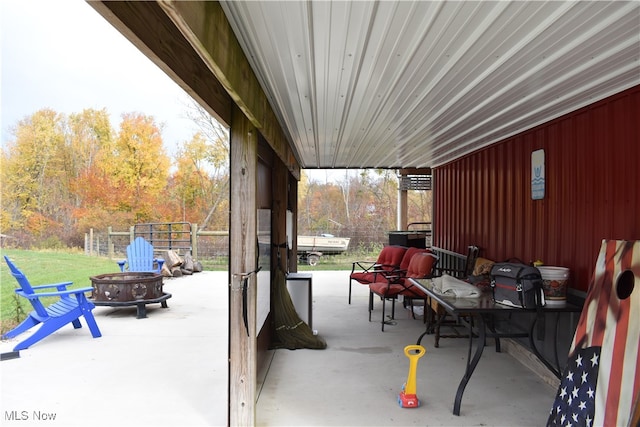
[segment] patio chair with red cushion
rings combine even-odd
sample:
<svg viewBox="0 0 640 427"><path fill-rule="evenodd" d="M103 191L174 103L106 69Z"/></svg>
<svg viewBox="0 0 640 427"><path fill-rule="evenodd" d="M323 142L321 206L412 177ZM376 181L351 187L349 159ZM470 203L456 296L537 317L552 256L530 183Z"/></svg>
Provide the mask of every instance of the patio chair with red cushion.
<svg viewBox="0 0 640 427"><path fill-rule="evenodd" d="M424 254L427 261L418 262L419 258L416 258L416 266L411 268L407 273L405 279L403 280L404 290L399 294L403 296L405 306L409 307L413 318L415 319L414 306L414 300L422 300L422 304L425 309L427 308L427 295L419 288L412 283L408 278L414 278L418 279L431 278L436 275L436 269L439 259L435 254L431 253ZM426 315L424 319L426 323Z"/></svg>
<svg viewBox="0 0 640 427"><path fill-rule="evenodd" d="M390 245L383 248L375 262L367 261L357 261L353 262L352 271L349 280L349 294L348 303L351 304L352 286L352 281L367 285L374 282L378 279L378 275L382 275L382 273L390 273L394 271L400 270L403 257L407 251L406 247L394 245Z"/></svg>
<svg viewBox="0 0 640 427"><path fill-rule="evenodd" d="M409 247L406 251L400 263L399 269L394 272L394 274L398 274L402 276L406 276L410 263L413 258L413 256L419 253L424 253L431 252L431 250L423 248Z"/></svg>
<svg viewBox="0 0 640 427"><path fill-rule="evenodd" d="M395 276L390 274L384 275L379 275L379 280L373 283L369 284L370 295L369 296L369 321L371 321L371 313L373 310L373 294L377 295L383 300L381 328L384 332L384 325L389 323L395 318L395 301L399 295L403 295L409 298L417 298L426 299L426 295L407 280L407 278L427 278L432 276L433 272L433 268L437 263L438 258L433 254L427 251L417 252L411 258L407 270ZM392 300L392 313L389 321L385 320L386 300Z"/></svg>
<svg viewBox="0 0 640 427"><path fill-rule="evenodd" d="M388 277L395 281L395 282L404 283L407 276L408 271L410 263L413 259L414 255L424 253L431 253L430 249L421 248L413 247L408 247L400 263L398 268L391 271L383 271L382 274L386 277ZM415 270L412 274L416 274ZM421 276L413 276L416 277L423 277ZM436 259L438 257L434 255ZM372 305L370 309L373 309Z"/></svg>

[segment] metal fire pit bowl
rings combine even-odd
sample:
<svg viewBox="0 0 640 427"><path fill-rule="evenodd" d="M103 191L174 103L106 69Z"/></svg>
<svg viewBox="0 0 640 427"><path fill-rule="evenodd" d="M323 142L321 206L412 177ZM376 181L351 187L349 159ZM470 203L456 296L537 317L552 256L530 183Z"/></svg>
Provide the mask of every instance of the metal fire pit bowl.
<svg viewBox="0 0 640 427"><path fill-rule="evenodd" d="M100 306L126 306L137 305L137 318L146 318L146 304L155 303L161 303L163 308L168 308L166 300L171 297L171 294L163 292L163 275L150 272L122 272L120 273L110 273L90 277L93 289L92 300L95 305Z"/></svg>

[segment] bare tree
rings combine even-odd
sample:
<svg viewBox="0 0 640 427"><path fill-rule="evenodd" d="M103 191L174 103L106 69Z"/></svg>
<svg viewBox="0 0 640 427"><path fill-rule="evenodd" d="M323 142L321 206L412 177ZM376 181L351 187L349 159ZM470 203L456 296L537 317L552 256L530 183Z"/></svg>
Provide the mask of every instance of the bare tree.
<svg viewBox="0 0 640 427"><path fill-rule="evenodd" d="M229 177L229 131L205 110L201 105L193 101L185 107L187 107L186 111L187 117L195 123L206 140L211 147L210 153L207 160L213 165L214 176L212 178L219 182L218 191L213 200L207 214L199 228L203 230L207 228L212 218L223 201L228 199Z"/></svg>

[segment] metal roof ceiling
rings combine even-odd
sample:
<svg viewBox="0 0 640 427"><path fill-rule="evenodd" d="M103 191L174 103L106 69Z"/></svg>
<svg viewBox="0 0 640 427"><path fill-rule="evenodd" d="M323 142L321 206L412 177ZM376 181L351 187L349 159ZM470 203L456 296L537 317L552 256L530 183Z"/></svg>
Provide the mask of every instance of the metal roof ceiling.
<svg viewBox="0 0 640 427"><path fill-rule="evenodd" d="M562 1L540 2L516 1L222 1L222 7L280 121L293 142L302 168L376 167L383 168L437 166L640 83L640 2Z"/></svg>

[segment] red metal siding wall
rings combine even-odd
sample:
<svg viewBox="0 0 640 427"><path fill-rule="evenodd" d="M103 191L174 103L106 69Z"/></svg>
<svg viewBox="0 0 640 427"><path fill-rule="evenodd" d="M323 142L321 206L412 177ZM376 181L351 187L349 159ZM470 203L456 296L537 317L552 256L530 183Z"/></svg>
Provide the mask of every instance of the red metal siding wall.
<svg viewBox="0 0 640 427"><path fill-rule="evenodd" d="M640 240L640 196L638 188L640 181L640 85L621 93L496 144L456 161L434 169L434 245L459 252L466 252L467 245L476 244L481 247L483 256L496 260L517 257L527 262L540 258L545 264L570 267L572 276L571 287L586 292L602 239ZM544 200L531 200L531 152L544 148L546 183Z"/></svg>

